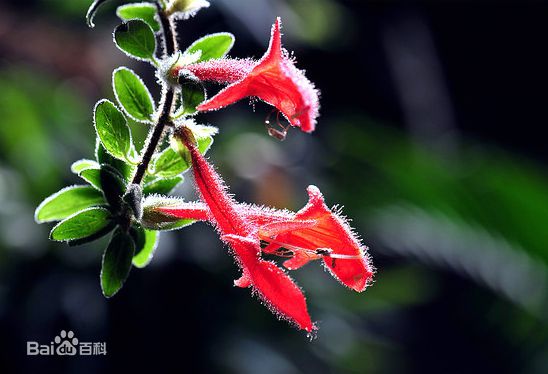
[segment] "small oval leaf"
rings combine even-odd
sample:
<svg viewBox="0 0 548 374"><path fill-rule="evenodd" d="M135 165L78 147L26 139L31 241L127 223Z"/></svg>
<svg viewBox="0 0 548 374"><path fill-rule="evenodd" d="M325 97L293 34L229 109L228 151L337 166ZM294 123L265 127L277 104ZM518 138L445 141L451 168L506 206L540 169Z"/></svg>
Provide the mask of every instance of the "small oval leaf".
<svg viewBox="0 0 548 374"><path fill-rule="evenodd" d="M147 23L155 33L156 32L160 31L160 25L156 18L157 12L156 6L150 3L134 3L123 5L118 7L116 13L118 17L124 21L128 21L134 19L139 19Z"/></svg>
<svg viewBox="0 0 548 374"><path fill-rule="evenodd" d="M180 106L178 112L174 114L176 118L180 117L184 115L191 115L197 112L196 107L202 103L206 98L206 92L204 87L201 83L196 81L193 79L184 79L184 76L180 76L178 82L181 88L181 92L179 97L180 101Z"/></svg>
<svg viewBox="0 0 548 374"><path fill-rule="evenodd" d="M97 139L95 153L96 159L99 164L104 164L109 165L113 168L123 176L126 183L132 176L135 168L134 165L128 163L128 162L120 160L112 156L106 151L104 147L101 143L99 139Z"/></svg>
<svg viewBox="0 0 548 374"><path fill-rule="evenodd" d="M223 32L221 33L209 34L197 40L189 46L185 52L185 54L191 54L201 50L201 55L198 61L199 62L207 61L211 59L218 59L224 57L231 49L236 38L230 33Z"/></svg>
<svg viewBox="0 0 548 374"><path fill-rule="evenodd" d="M113 103L108 100L104 99L98 102L94 109L94 123L97 134L106 151L111 155L121 160L125 160L129 157L132 146L131 134L125 118L121 112L116 107Z"/></svg>
<svg viewBox="0 0 548 374"><path fill-rule="evenodd" d="M153 256L158 244L159 240L160 233L158 231L148 230L138 227L140 228L133 228L131 231L132 236L136 244L136 248L134 256L132 261L133 265L139 268L143 268L149 264Z"/></svg>
<svg viewBox="0 0 548 374"><path fill-rule="evenodd" d="M117 171L108 165L101 165L101 168L99 172L99 181L104 195L107 202L115 211L119 211L121 207L122 201L122 197L125 191L126 186L125 183Z"/></svg>
<svg viewBox="0 0 548 374"><path fill-rule="evenodd" d="M101 286L103 293L106 297L111 297L120 290L128 276L131 269L132 260L135 250L135 244L131 236L118 228L114 233L108 246L107 247L103 256L101 274Z"/></svg>
<svg viewBox="0 0 548 374"><path fill-rule="evenodd" d="M96 161L87 159L80 159L82 160L75 161L71 166L71 170L74 174L78 174L83 170L91 168L99 168L99 164Z"/></svg>
<svg viewBox="0 0 548 374"><path fill-rule="evenodd" d="M90 186L81 185L67 187L48 197L38 206L35 212L35 218L36 222L41 223L62 220L79 211L95 205L100 205L106 203L101 193Z"/></svg>
<svg viewBox="0 0 548 374"><path fill-rule="evenodd" d="M98 190L101 190L100 173L100 167L96 168L90 168L82 170L78 175L92 186Z"/></svg>
<svg viewBox="0 0 548 374"><path fill-rule="evenodd" d="M124 23L115 28L114 33L114 40L119 49L126 53L131 57L142 60L154 60L154 55L156 48L156 42L154 33L148 24L140 20L131 20L126 23Z"/></svg>
<svg viewBox="0 0 548 374"><path fill-rule="evenodd" d="M184 181L183 176L178 175L173 177L167 178L158 178L151 181L145 184L143 188L143 195L152 194L159 194L166 195L170 193L175 187Z"/></svg>
<svg viewBox="0 0 548 374"><path fill-rule="evenodd" d="M99 207L92 207L78 212L68 217L64 220L58 223L52 230L50 234L50 239L58 241L71 241L86 238L103 231L105 229L111 227L112 221L110 220L111 214L107 209Z"/></svg>
<svg viewBox="0 0 548 374"><path fill-rule="evenodd" d="M187 170L190 166L179 154L170 147L161 152L155 160L153 166L154 175L165 178L175 176Z"/></svg>
<svg viewBox="0 0 548 374"><path fill-rule="evenodd" d="M133 120L144 122L150 122L154 112L154 106L152 96L143 82L140 77L131 70L125 67L120 67L113 72L113 87L116 98L128 116L129 115Z"/></svg>

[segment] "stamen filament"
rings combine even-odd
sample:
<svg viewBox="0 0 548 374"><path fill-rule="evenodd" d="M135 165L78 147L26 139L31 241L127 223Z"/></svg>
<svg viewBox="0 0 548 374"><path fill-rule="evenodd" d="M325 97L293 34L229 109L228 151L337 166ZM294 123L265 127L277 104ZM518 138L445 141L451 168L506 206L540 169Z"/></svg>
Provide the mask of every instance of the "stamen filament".
<svg viewBox="0 0 548 374"><path fill-rule="evenodd" d="M268 239L263 239L262 242L271 243L279 245L284 248L294 252L300 251L311 255L318 256L328 257L336 259L344 259L348 260L361 258L361 255L352 255L333 253L331 248L322 248L312 249L300 247L285 243L280 242L270 238ZM281 255L282 258L287 256ZM284 252L283 254L288 254Z"/></svg>

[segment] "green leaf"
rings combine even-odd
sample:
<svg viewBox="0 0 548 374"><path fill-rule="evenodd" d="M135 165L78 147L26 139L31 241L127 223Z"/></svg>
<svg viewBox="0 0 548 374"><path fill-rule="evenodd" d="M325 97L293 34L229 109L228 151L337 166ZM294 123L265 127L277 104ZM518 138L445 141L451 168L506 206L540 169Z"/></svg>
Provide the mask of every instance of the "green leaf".
<svg viewBox="0 0 548 374"><path fill-rule="evenodd" d="M130 232L136 244L136 249L135 254L132 261L134 266L139 268L143 268L149 264L151 260L158 245L159 239L159 232L151 230L146 230L140 227L136 228L132 228Z"/></svg>
<svg viewBox="0 0 548 374"><path fill-rule="evenodd" d="M99 139L97 139L95 152L95 156L99 164L104 164L109 165L119 172L126 182L132 177L135 167L127 162L118 159L113 157L106 151L104 147L101 143Z"/></svg>
<svg viewBox="0 0 548 374"><path fill-rule="evenodd" d="M206 61L212 59L218 59L224 57L230 50L234 44L235 38L232 34L224 32L222 33L209 34L197 40L186 49L185 54L191 54L198 51L201 51L201 55L198 62Z"/></svg>
<svg viewBox="0 0 548 374"><path fill-rule="evenodd" d="M100 192L89 186L73 186L67 187L48 197L38 206L35 212L35 218L36 222L41 223L61 220L81 210L91 206L105 204L105 200Z"/></svg>
<svg viewBox="0 0 548 374"><path fill-rule="evenodd" d="M117 229L114 233L108 246L107 247L103 256L101 274L101 285L103 293L106 297L111 297L120 290L128 276L131 269L132 260L135 250L135 243L130 235L119 229Z"/></svg>
<svg viewBox="0 0 548 374"><path fill-rule="evenodd" d="M126 113L132 118L137 121L146 122L150 122L154 113L154 106L152 97L147 88L139 76L138 76L131 70L125 67L120 67L113 72L113 87L116 98Z"/></svg>
<svg viewBox="0 0 548 374"><path fill-rule="evenodd" d="M143 188L143 195L152 194L159 194L166 195L170 193L177 185L184 181L183 176L178 175L173 177L167 178L157 178L145 184Z"/></svg>
<svg viewBox="0 0 548 374"><path fill-rule="evenodd" d="M164 151L160 153L154 161L153 166L153 174L157 176L166 178L175 176L187 170L190 166L177 152L170 147L167 147Z"/></svg>
<svg viewBox="0 0 548 374"><path fill-rule="evenodd" d="M156 48L156 42L154 33L148 24L140 20L131 20L116 27L114 31L114 40L119 49L120 49L131 57L142 60L149 60L154 61L154 55Z"/></svg>
<svg viewBox="0 0 548 374"><path fill-rule="evenodd" d="M93 22L93 18L94 18L97 11L100 6L108 0L94 0L93 2L88 9L86 16L86 22L88 26L88 27L92 28L95 26Z"/></svg>
<svg viewBox="0 0 548 374"><path fill-rule="evenodd" d="M203 102L206 98L206 94L204 86L199 82L192 80L183 80L179 79L179 83L181 87L181 103L179 111L174 115L176 118L185 115L189 115L193 114L197 112L196 107Z"/></svg>
<svg viewBox="0 0 548 374"><path fill-rule="evenodd" d="M75 161L71 166L71 170L74 174L78 174L82 171L86 169L93 168L99 168L99 164L96 161L87 159L80 159L82 160Z"/></svg>
<svg viewBox="0 0 548 374"><path fill-rule="evenodd" d="M125 183L117 171L108 165L102 165L100 170L99 177L100 185L106 200L113 209L117 212L121 207L121 201L122 197L125 192L126 187Z"/></svg>
<svg viewBox="0 0 548 374"><path fill-rule="evenodd" d="M116 107L113 103L108 100L104 99L98 102L94 109L94 123L97 135L107 152L113 156L121 160L126 160L131 156L129 152L133 149L131 137L131 133L124 116Z"/></svg>
<svg viewBox="0 0 548 374"><path fill-rule="evenodd" d="M118 7L116 13L119 18L125 21L128 21L134 19L139 19L147 23L155 33L156 32L160 31L160 25L156 18L157 10L155 5L148 3L135 3L133 4L129 4L123 5Z"/></svg>
<svg viewBox="0 0 548 374"><path fill-rule="evenodd" d="M111 213L107 209L100 207L92 207L78 212L68 217L56 225L52 230L50 234L50 239L58 241L71 241L86 238L98 233L102 233L106 229L110 228L112 223L111 219Z"/></svg>
<svg viewBox="0 0 548 374"><path fill-rule="evenodd" d="M100 167L98 168L90 168L82 170L78 175L92 186L98 190L102 190L100 178Z"/></svg>

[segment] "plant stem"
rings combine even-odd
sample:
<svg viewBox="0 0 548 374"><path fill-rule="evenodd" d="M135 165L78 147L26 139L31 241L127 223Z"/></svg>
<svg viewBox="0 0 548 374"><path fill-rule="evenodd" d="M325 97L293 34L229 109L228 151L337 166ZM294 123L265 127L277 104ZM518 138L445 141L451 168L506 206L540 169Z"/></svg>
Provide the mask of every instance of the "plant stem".
<svg viewBox="0 0 548 374"><path fill-rule="evenodd" d="M132 184L141 184L147 170L149 164L162 137L166 124L168 124L171 111L175 101L175 93L172 87L164 83L163 92L163 96L160 103L160 114L157 122L153 125L145 143L144 150L141 157L141 160L133 177ZM177 46L175 27L171 19L165 13L159 3L157 3L159 17L162 25L164 44L165 42L165 55L169 56L175 53Z"/></svg>

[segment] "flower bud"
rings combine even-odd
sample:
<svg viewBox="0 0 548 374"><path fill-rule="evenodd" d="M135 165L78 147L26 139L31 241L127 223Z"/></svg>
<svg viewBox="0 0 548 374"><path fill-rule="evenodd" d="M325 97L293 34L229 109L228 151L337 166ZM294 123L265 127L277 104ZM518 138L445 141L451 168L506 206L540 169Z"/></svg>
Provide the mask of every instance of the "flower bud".
<svg viewBox="0 0 548 374"><path fill-rule="evenodd" d="M171 16L172 15L178 18L186 19L195 15L201 8L205 8L209 7L210 3L205 0L171 0L168 4L166 9L166 13Z"/></svg>
<svg viewBox="0 0 548 374"><path fill-rule="evenodd" d="M126 193L123 198L124 202L128 205L137 220L141 219L143 214L142 203L142 190L140 185L134 184L130 184L127 189Z"/></svg>

